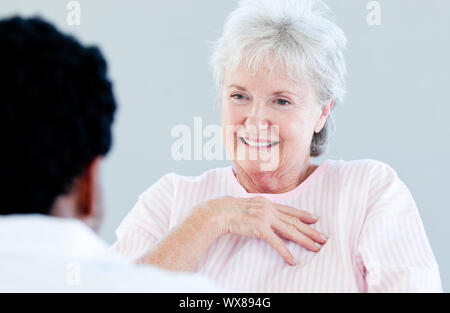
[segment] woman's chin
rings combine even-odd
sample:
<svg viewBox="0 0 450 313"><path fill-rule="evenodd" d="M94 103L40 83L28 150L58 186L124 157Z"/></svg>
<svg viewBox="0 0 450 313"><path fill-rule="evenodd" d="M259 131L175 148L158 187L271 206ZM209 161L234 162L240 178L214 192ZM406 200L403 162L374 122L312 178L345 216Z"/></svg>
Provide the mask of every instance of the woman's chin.
<svg viewBox="0 0 450 313"><path fill-rule="evenodd" d="M274 171L277 169L277 163L276 165L267 160L242 160L236 161L235 159L234 163L241 168L241 169L250 174L260 174L265 172Z"/></svg>

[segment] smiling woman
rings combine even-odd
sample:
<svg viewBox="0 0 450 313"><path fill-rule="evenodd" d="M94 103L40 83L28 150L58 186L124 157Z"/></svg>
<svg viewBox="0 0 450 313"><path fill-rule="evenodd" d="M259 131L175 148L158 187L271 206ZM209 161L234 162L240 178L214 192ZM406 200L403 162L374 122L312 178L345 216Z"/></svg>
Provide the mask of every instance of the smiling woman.
<svg viewBox="0 0 450 313"><path fill-rule="evenodd" d="M240 2L238 8L230 14L212 57L212 64L221 100L222 130L226 149L233 162L233 166L213 169L197 177L185 177L171 173L166 175L144 192L117 230L117 241L112 248L137 263L157 265L171 270L203 272L228 290L263 292L309 292L313 291L360 292L442 291L439 268L429 245L416 204L409 191L391 167L382 162L368 159L348 161L327 160L316 166L310 159L321 155L325 149L331 112L344 95L345 62L343 56L346 39L341 29L329 19L329 9L319 0L248 0Z"/></svg>
<svg viewBox="0 0 450 313"><path fill-rule="evenodd" d="M331 99L328 105L320 106L314 91L310 84L297 82L289 78L280 64L272 74L267 67L251 73L246 66L241 65L235 70L227 70L225 74L222 91L222 129L233 130L224 135L227 151L232 155L249 155L244 158L234 158L234 162L237 169L237 177L249 192L260 193L280 193L288 191L296 187L306 176L298 176L299 164L303 164L305 171L309 169L310 148L314 131L318 133L323 128L331 109ZM258 158L251 158L247 150L255 148L259 149ZM269 161L272 166L268 170L262 166ZM261 147L261 142L268 142L268 146ZM277 63L269 59L268 63L272 65Z"/></svg>

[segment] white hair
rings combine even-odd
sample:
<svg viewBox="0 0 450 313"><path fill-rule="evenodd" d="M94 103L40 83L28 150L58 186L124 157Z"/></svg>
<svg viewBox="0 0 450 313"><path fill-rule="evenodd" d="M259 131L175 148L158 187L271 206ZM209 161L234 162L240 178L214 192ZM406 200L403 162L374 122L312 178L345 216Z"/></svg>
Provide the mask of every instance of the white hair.
<svg viewBox="0 0 450 313"><path fill-rule="evenodd" d="M331 12L326 4L319 0L241 0L236 8L229 16L224 26L223 34L215 44L211 62L217 86L222 87L225 69L231 70L242 64L246 65L249 70L258 71L261 66L268 67L271 73L276 66L281 65L290 78L312 84L320 104L327 104L330 100L341 102L345 92L345 81L346 67L343 55L347 41L345 34L331 19ZM321 132L314 134L311 146L311 156L319 156L323 151L327 142L328 122Z"/></svg>
<svg viewBox="0 0 450 313"><path fill-rule="evenodd" d="M217 85L221 87L224 77L225 67L232 69L243 63L256 72L262 65L267 66L271 71L276 64L283 64L288 75L299 80L305 80L313 84L318 97L321 102L328 102L332 100L342 100L345 90L345 80L346 68L343 54L347 40L342 30L330 20L330 10L321 0L241 0L236 8L229 16L225 24L223 34L216 44L211 60L213 70ZM275 57L275 62L268 62L268 57Z"/></svg>

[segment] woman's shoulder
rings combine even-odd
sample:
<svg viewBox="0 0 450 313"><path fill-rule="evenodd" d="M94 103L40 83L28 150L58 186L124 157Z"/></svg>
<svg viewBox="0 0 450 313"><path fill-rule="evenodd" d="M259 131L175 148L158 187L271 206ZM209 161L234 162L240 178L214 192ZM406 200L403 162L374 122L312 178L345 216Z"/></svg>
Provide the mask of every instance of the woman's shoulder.
<svg viewBox="0 0 450 313"><path fill-rule="evenodd" d="M350 177L349 176L355 177L358 176L368 179L373 179L382 176L386 178L391 177L393 178L397 176L397 173L392 166L387 163L383 161L372 159L366 158L368 159L363 159L345 160L341 159L337 160L328 160L329 164L330 172L333 173L333 172L340 176Z"/></svg>
<svg viewBox="0 0 450 313"><path fill-rule="evenodd" d="M165 186L173 188L174 186L181 185L196 185L204 183L212 183L215 181L220 181L226 178L231 170L231 165L226 167L222 167L210 169L198 175L184 175L173 172L164 175L148 188L151 189L157 186Z"/></svg>
<svg viewBox="0 0 450 313"><path fill-rule="evenodd" d="M196 183L204 181L209 179L213 177L222 177L228 175L228 171L232 170L231 169L231 165L226 167L222 167L210 169L198 175L184 175L172 172L167 174L162 177L162 179L187 183Z"/></svg>
<svg viewBox="0 0 450 313"><path fill-rule="evenodd" d="M341 159L337 160L328 160L328 161L332 168L333 168L345 171L378 171L380 170L395 171L389 164L383 161L379 160L372 159L366 158L368 159L363 159L345 160Z"/></svg>

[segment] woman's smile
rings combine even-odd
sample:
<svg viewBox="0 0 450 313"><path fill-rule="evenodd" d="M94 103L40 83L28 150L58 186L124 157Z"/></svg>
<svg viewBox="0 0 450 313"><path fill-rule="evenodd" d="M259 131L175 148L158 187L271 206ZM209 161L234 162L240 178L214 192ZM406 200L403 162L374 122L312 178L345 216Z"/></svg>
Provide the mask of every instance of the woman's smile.
<svg viewBox="0 0 450 313"><path fill-rule="evenodd" d="M240 141L247 147L250 149L263 150L269 150L280 143L279 141L274 141L263 139L257 138L253 138L251 139L247 137L239 136Z"/></svg>

